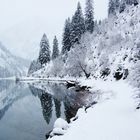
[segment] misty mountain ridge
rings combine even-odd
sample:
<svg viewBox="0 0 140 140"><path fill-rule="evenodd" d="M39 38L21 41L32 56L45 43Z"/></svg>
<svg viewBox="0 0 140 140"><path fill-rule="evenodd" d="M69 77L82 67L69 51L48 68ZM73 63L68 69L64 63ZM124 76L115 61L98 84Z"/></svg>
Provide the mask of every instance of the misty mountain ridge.
<svg viewBox="0 0 140 140"><path fill-rule="evenodd" d="M27 71L29 65L29 61L13 55L14 54L10 54L12 53L0 42L0 75L1 79L3 77L8 77L20 75L25 75Z"/></svg>

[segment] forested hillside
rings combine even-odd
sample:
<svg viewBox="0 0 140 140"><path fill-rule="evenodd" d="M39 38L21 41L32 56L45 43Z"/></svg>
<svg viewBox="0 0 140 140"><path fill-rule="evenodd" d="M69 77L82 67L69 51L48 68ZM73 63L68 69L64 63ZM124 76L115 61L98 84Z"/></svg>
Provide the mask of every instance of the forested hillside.
<svg viewBox="0 0 140 140"><path fill-rule="evenodd" d="M116 0L110 0L109 5L108 14L108 18L104 20L100 21L94 20L94 6L91 0L87 0L86 4L85 13L82 13L82 9L79 2L76 11L71 20L69 17L66 21L65 24L63 37L62 48L61 52L59 54L58 43L57 38L54 39L53 51L52 58L51 56L49 43L47 37L43 37L40 46L41 46L40 50L39 61L42 66L42 69L32 74L32 76L38 77L77 77L96 78L109 79L114 80L127 79L135 85L139 86L139 80L140 50L140 40L139 36L140 32L139 28L140 26L139 15L140 11L139 8L138 1L134 0L133 2L124 0L120 1ZM43 50L46 49L46 51Z"/></svg>

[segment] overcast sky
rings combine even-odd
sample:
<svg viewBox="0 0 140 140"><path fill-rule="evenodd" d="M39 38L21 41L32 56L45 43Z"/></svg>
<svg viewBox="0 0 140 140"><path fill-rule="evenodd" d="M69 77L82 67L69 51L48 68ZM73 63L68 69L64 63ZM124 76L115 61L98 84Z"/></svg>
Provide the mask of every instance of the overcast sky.
<svg viewBox="0 0 140 140"><path fill-rule="evenodd" d="M39 43L41 37L44 32L46 33L49 39L51 44L54 34L58 36L59 40L61 40L62 31L63 31L64 22L67 17L71 17L74 13L77 6L77 2L80 1L82 5L83 10L84 12L85 4L85 0L0 0L0 38L1 42L7 46L14 54L15 52L15 48L17 54L23 57L28 58L36 57L38 52L39 46L38 47ZM107 6L108 0L94 0L95 10L95 18L99 20L105 18L107 15Z"/></svg>

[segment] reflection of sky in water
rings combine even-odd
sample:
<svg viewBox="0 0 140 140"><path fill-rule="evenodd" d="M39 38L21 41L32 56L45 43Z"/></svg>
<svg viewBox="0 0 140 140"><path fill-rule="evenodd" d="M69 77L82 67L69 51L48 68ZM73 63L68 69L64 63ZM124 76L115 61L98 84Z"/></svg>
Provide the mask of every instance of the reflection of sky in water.
<svg viewBox="0 0 140 140"><path fill-rule="evenodd" d="M82 99L81 101L82 94L78 94L74 89L67 89L64 85L50 84L44 84L44 85L36 83L34 86L29 86L29 87L25 84L16 85L16 84L8 82L4 82L0 81L1 84L0 91L0 140L25 140L23 139L32 140L40 140L45 139L45 135L51 131L53 127L53 125L57 117L65 118L68 122L71 117L74 117L78 108L84 105L84 103ZM48 91L49 89L49 91L52 94L48 94Z"/></svg>

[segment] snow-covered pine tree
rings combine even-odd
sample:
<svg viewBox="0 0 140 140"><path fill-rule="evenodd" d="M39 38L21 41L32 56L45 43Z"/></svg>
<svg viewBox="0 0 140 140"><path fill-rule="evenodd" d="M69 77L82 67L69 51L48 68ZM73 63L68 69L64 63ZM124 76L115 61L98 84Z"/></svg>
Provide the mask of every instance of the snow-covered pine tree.
<svg viewBox="0 0 140 140"><path fill-rule="evenodd" d="M60 53L64 54L68 51L70 50L71 46L71 42L70 38L71 32L71 22L69 17L65 22L65 24L63 36L62 44L63 44L62 48L62 52Z"/></svg>
<svg viewBox="0 0 140 140"><path fill-rule="evenodd" d="M93 32L94 28L94 13L93 0L86 0L85 16L85 25L86 31L90 32L91 34Z"/></svg>
<svg viewBox="0 0 140 140"><path fill-rule="evenodd" d="M109 0L108 14L109 16L112 15L116 15L116 14L119 10L120 4L120 0Z"/></svg>
<svg viewBox="0 0 140 140"><path fill-rule="evenodd" d="M109 16L117 14L116 13L116 12L115 9L116 11L115 6L115 1L113 0L109 0L108 15Z"/></svg>
<svg viewBox="0 0 140 140"><path fill-rule="evenodd" d="M120 0L115 0L115 10L118 11L119 11L120 4Z"/></svg>
<svg viewBox="0 0 140 140"><path fill-rule="evenodd" d="M58 42L57 37L55 35L53 42L53 47L52 60L56 59L59 55Z"/></svg>
<svg viewBox="0 0 140 140"><path fill-rule="evenodd" d="M125 10L126 6L126 0L121 0L120 5L119 13L120 12L121 13Z"/></svg>
<svg viewBox="0 0 140 140"><path fill-rule="evenodd" d="M39 57L39 61L41 64L41 65L45 64L50 61L50 49L49 42L47 38L46 34L44 34L41 40L40 45L40 50Z"/></svg>
<svg viewBox="0 0 140 140"><path fill-rule="evenodd" d="M85 24L84 17L82 12L82 8L81 7L80 2L78 2L77 9L73 17L72 16L71 29L71 33L70 38L72 47L75 43L78 43L78 45L81 38L82 34L86 33L85 32Z"/></svg>

